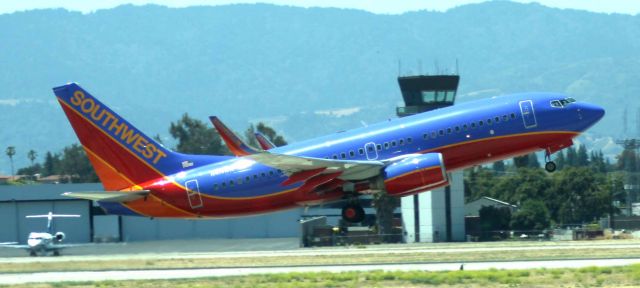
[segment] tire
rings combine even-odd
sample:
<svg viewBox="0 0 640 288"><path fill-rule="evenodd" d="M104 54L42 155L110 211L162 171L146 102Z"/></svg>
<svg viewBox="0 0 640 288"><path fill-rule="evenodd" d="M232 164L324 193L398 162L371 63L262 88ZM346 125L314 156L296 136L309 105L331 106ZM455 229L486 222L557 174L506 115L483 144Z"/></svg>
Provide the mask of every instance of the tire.
<svg viewBox="0 0 640 288"><path fill-rule="evenodd" d="M546 171L551 173L555 171L556 169L556 164L552 161L545 163L545 169Z"/></svg>
<svg viewBox="0 0 640 288"><path fill-rule="evenodd" d="M342 208L342 217L346 222L355 223L363 222L365 215L364 209L359 205L355 204L348 204Z"/></svg>

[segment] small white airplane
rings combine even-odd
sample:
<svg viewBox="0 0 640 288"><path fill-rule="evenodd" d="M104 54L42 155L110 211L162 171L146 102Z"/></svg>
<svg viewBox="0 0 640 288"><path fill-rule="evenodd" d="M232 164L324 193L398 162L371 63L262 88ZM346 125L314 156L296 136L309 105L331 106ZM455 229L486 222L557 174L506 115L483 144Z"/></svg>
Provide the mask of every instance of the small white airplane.
<svg viewBox="0 0 640 288"><path fill-rule="evenodd" d="M48 255L59 256L62 249L79 245L60 244L65 238L65 233L61 232L56 232L55 235L52 231L52 224L53 218L68 218L72 217L75 218L80 217L80 215L70 214L54 214L50 211L48 214L38 215L29 215L25 218L48 218L47 227L47 232L31 232L28 237L27 244L25 245L17 245L17 242L10 242L0 243L0 246L5 247L24 249L28 251L30 256L46 256Z"/></svg>

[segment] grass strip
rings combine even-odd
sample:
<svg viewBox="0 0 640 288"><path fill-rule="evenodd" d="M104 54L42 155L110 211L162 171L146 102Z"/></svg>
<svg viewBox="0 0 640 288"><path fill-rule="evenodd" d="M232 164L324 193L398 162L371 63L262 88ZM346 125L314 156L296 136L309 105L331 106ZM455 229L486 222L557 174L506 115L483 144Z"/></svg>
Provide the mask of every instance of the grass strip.
<svg viewBox="0 0 640 288"><path fill-rule="evenodd" d="M548 260L563 259L583 259L587 257L591 259L622 258L640 257L640 248L632 248L628 249L572 249L528 250L511 251L498 253L494 251L462 252L430 253L394 254L392 250L386 254L368 254L363 249L362 254L352 255L289 256L214 258L174 258L152 259L137 258L123 259L48 262L4 263L0 264L0 273L46 272L61 271L94 271L117 270L161 269L200 268L245 267L280 266L324 265L344 264L379 264L445 262L463 263L467 262L490 261Z"/></svg>
<svg viewBox="0 0 640 288"><path fill-rule="evenodd" d="M591 267L576 269L490 270L474 271L425 272L421 271L399 272L390 272L378 271L331 273L327 272L313 273L289 273L245 276L239 277L220 277L185 279L157 280L115 281L82 282L69 282L15 285L10 287L36 287L40 288L57 287L135 287L139 288L184 287L249 287L253 288L270 287L383 287L418 287L434 285L441 287L580 287L611 287L634 286L640 285L640 265L631 265L618 267Z"/></svg>

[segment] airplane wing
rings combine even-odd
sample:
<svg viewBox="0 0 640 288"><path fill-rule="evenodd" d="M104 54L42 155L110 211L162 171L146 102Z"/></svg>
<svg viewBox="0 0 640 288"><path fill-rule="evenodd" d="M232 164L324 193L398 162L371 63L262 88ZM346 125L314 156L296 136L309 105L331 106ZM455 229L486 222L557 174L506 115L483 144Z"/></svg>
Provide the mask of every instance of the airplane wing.
<svg viewBox="0 0 640 288"><path fill-rule="evenodd" d="M327 159L297 156L264 152L259 153L246 156L248 158L262 164L276 168L285 172L290 177L284 183L293 183L329 174L337 174L336 178L349 181L352 180L362 180L370 178L379 174L385 164L379 161L341 160Z"/></svg>
<svg viewBox="0 0 640 288"><path fill-rule="evenodd" d="M30 249L30 247L28 245L24 244L18 244L18 242L3 242L5 243L0 243L0 248L8 248L25 249Z"/></svg>
<svg viewBox="0 0 640 288"><path fill-rule="evenodd" d="M221 121L218 117L214 116L209 116L210 120L215 128L218 132L226 144L229 149L234 155L239 156L244 156L259 153L260 151L250 146L244 142Z"/></svg>
<svg viewBox="0 0 640 288"><path fill-rule="evenodd" d="M256 139L263 150L269 150L275 147L277 147L261 133L259 132L255 132L254 134Z"/></svg>
<svg viewBox="0 0 640 288"><path fill-rule="evenodd" d="M150 192L149 190L140 190L138 191L129 191L125 192L121 191L102 191L80 192L66 192L62 194L64 196L81 199L87 200L107 202L127 202L135 200L146 197Z"/></svg>

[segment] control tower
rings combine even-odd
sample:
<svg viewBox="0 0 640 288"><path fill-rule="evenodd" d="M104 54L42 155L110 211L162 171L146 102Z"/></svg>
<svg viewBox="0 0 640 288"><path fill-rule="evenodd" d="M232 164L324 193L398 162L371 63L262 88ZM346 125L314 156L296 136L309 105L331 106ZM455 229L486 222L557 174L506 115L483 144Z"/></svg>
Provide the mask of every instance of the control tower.
<svg viewBox="0 0 640 288"><path fill-rule="evenodd" d="M442 242L465 241L464 210L464 195L463 172L449 173L450 185L445 187L401 198L401 207L405 239L406 243L417 242ZM459 75L420 75L398 77L398 81L405 105L396 108L397 116L404 117L454 105L460 78Z"/></svg>

